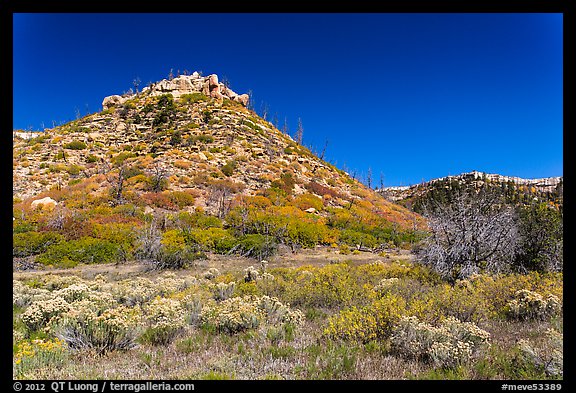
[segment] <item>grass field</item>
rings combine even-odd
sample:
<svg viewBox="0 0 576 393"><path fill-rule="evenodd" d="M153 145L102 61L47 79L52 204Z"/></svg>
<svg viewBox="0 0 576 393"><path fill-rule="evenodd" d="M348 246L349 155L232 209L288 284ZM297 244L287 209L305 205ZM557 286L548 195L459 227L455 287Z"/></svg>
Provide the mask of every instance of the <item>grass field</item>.
<svg viewBox="0 0 576 393"><path fill-rule="evenodd" d="M414 263L407 251L397 251L384 255L365 253L342 255L328 247L278 255L266 263L245 258L212 255L188 269L175 271L149 271L143 264L95 265L37 271L15 271L13 275L13 377L21 379L253 379L562 379L562 273L494 276L478 275L450 286L428 269Z"/></svg>

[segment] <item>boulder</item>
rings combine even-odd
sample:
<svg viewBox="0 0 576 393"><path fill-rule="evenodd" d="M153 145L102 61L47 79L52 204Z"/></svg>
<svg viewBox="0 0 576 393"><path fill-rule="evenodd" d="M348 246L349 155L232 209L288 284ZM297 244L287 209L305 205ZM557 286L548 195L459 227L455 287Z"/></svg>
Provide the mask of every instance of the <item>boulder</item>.
<svg viewBox="0 0 576 393"><path fill-rule="evenodd" d="M305 212L310 213L316 213L316 209L312 207L311 207L307 209L306 208Z"/></svg>
<svg viewBox="0 0 576 393"><path fill-rule="evenodd" d="M249 95L247 94L242 94L234 97L234 100L240 103L244 106L247 106L249 99Z"/></svg>
<svg viewBox="0 0 576 393"><path fill-rule="evenodd" d="M41 206L42 209L53 209L58 203L58 202L49 197L45 197L45 198L38 199L31 202L31 206L34 208Z"/></svg>
<svg viewBox="0 0 576 393"><path fill-rule="evenodd" d="M102 106L104 110L108 109L115 106L119 105L126 101L127 100L119 95L113 95L111 96L105 97L102 103Z"/></svg>
<svg viewBox="0 0 576 393"><path fill-rule="evenodd" d="M219 85L218 80L218 76L215 74L213 74L208 77L208 79L209 85L211 89L218 86Z"/></svg>

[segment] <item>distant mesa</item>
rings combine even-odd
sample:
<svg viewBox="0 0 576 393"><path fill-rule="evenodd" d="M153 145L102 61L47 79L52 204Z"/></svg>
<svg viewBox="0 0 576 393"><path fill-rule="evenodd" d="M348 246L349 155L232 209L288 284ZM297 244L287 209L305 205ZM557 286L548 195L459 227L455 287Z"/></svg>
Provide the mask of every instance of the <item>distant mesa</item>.
<svg viewBox="0 0 576 393"><path fill-rule="evenodd" d="M226 98L241 104L247 106L249 99L249 94L238 94L232 90L223 83L219 82L217 74L212 74L206 77L202 77L197 71L189 75L181 75L172 79L164 79L142 89L142 92L151 96L157 96L165 94L172 94L175 99L187 94L201 93L207 96L218 99ZM102 105L104 110L120 105L137 95L133 94L131 95L113 95L104 98Z"/></svg>
<svg viewBox="0 0 576 393"><path fill-rule="evenodd" d="M563 177L555 177L528 179L512 176L506 176L498 174L491 174L474 170L470 172L433 179L425 182L408 186L399 186L385 187L376 191L387 196L388 199L395 202L401 200L411 197L420 190L448 180L452 181L456 181L460 183L469 182L483 183L487 181L500 184L512 182L517 186L530 186L541 192L551 191L563 181Z"/></svg>

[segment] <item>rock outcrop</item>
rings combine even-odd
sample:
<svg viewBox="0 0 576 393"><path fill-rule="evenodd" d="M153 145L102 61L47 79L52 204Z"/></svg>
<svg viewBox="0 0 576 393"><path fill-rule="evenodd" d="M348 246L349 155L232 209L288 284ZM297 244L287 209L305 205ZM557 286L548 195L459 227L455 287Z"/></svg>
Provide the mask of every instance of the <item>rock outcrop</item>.
<svg viewBox="0 0 576 393"><path fill-rule="evenodd" d="M238 102L244 106L247 106L249 99L249 94L238 94L232 90L223 83L219 82L217 74L212 74L206 77L202 77L196 71L191 75L181 75L172 79L165 79L142 89L142 94L146 94L152 96L157 96L165 94L172 94L174 98L178 98L186 94L201 93L213 98L218 99L226 98ZM102 104L104 110L117 106L134 97L135 94L122 96L116 95L105 97Z"/></svg>
<svg viewBox="0 0 576 393"><path fill-rule="evenodd" d="M44 209L52 209L59 203L53 199L49 197L45 197L45 198L35 200L31 202L31 206L34 208L38 206L40 206Z"/></svg>

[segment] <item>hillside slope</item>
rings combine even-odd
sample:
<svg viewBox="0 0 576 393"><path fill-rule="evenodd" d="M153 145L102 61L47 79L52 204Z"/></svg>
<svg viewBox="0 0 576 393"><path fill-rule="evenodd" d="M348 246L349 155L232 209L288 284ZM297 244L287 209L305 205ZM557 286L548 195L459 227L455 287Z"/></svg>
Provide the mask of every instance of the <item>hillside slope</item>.
<svg viewBox="0 0 576 393"><path fill-rule="evenodd" d="M129 222L140 227L153 218L166 222L181 213L212 215L223 221L217 225L244 235L251 233L275 237L283 243L289 237L291 243L306 246L344 242L353 245L373 246L390 241L400 243L407 239L402 233L412 233L424 227L423 219L407 209L389 201L349 176L345 172L322 160L246 107L248 96L237 94L218 81L217 75L203 77L195 73L150 85L137 94L106 97L103 102L104 110L49 130L34 138L25 139L15 134L13 146L13 186L15 229L24 232L44 232L57 229L69 241L88 236L99 237L102 233L86 222ZM309 223L315 228L301 228Z"/></svg>

